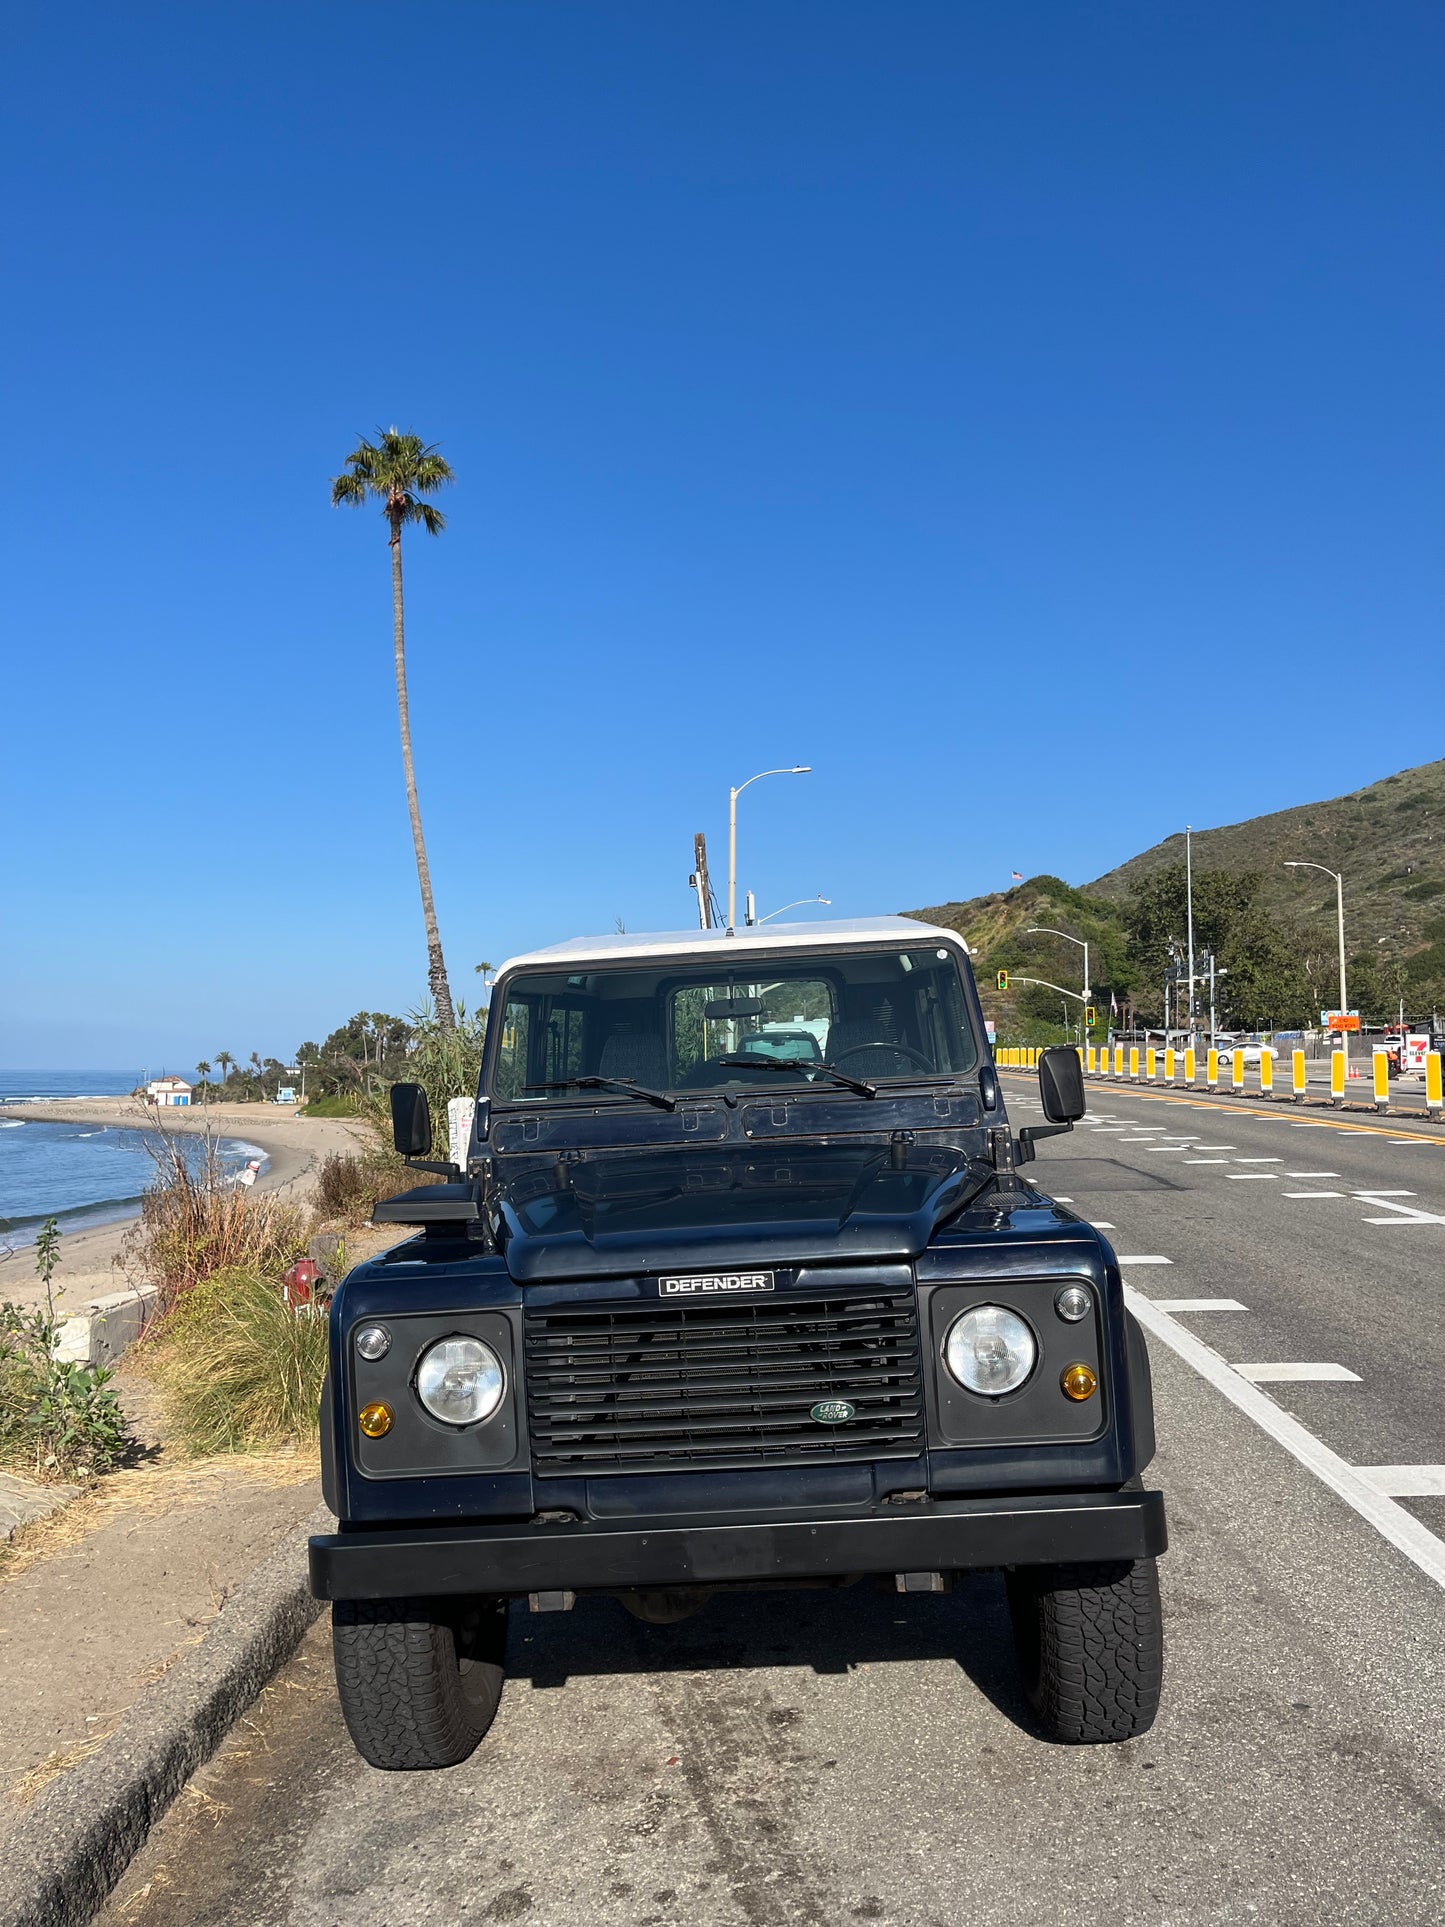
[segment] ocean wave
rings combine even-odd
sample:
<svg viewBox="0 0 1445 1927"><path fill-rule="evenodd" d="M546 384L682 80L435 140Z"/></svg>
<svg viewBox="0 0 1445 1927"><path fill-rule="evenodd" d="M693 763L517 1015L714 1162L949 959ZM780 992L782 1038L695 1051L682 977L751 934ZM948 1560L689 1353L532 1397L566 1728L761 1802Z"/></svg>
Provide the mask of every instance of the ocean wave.
<svg viewBox="0 0 1445 1927"><path fill-rule="evenodd" d="M13 1217L0 1217L0 1234L8 1237L18 1235L24 1242L52 1216L62 1228L69 1221L97 1214L103 1219L138 1213L142 1202L142 1194L135 1193L89 1201L85 1203L44 1212Z"/></svg>
<svg viewBox="0 0 1445 1927"><path fill-rule="evenodd" d="M0 1119L0 1129L23 1129L26 1121L18 1119L14 1120Z"/></svg>

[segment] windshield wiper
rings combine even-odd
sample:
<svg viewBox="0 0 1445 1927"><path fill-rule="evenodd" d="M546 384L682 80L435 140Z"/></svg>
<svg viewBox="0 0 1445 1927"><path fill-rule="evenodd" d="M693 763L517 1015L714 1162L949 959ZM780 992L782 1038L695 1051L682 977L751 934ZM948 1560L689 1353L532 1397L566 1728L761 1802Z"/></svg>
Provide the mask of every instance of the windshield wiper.
<svg viewBox="0 0 1445 1927"><path fill-rule="evenodd" d="M821 1073L839 1085L869 1098L877 1097L877 1087L871 1083L850 1077L825 1062L768 1058L749 1054L723 1057L715 1060L720 1066L793 1072L804 1075Z"/></svg>
<svg viewBox="0 0 1445 1927"><path fill-rule="evenodd" d="M595 1075L584 1075L555 1081L528 1085L523 1088L529 1091L550 1091L572 1089L593 1089L611 1091L643 1100L667 1112L676 1112L677 1102L667 1095L641 1086L632 1080L618 1079Z"/></svg>

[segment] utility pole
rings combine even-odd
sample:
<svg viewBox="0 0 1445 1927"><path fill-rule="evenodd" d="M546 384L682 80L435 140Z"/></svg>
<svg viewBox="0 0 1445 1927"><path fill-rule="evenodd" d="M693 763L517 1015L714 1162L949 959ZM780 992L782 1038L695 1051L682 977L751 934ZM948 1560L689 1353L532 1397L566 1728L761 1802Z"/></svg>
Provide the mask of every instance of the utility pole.
<svg viewBox="0 0 1445 1927"><path fill-rule="evenodd" d="M705 833L695 833L695 869L688 881L697 894L700 929L707 930L712 927L711 902Z"/></svg>

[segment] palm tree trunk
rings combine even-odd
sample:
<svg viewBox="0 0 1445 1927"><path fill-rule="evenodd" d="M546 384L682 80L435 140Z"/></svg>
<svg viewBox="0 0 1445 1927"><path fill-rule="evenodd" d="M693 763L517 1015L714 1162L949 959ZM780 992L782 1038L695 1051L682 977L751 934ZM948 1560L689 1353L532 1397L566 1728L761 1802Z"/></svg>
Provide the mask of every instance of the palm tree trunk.
<svg viewBox="0 0 1445 1927"><path fill-rule="evenodd" d="M440 1029L449 1036L455 1032L455 1019L439 933L423 832L414 769L405 663L404 616L400 524L393 519L391 536L395 674L405 782L427 941L429 985Z"/></svg>

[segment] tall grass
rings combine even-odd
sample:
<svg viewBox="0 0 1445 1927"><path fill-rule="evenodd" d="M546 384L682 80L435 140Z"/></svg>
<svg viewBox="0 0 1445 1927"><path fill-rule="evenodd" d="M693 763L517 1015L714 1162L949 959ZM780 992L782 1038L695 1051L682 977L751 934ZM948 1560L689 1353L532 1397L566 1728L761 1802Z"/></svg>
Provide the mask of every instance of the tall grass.
<svg viewBox="0 0 1445 1927"><path fill-rule="evenodd" d="M274 1281L245 1266L220 1269L193 1285L166 1318L153 1368L162 1392L170 1427L184 1445L197 1453L237 1452L285 1443L309 1444L317 1438L319 1401L327 1362L327 1319L323 1308L290 1308Z"/></svg>
<svg viewBox="0 0 1445 1927"><path fill-rule="evenodd" d="M157 1167L156 1179L143 1196L140 1220L126 1236L126 1263L157 1285L162 1312L216 1271L244 1268L279 1279L283 1271L305 1253L311 1214L297 1203L235 1184L221 1163L215 1139L207 1133L193 1162L179 1138L163 1133L149 1142Z"/></svg>

